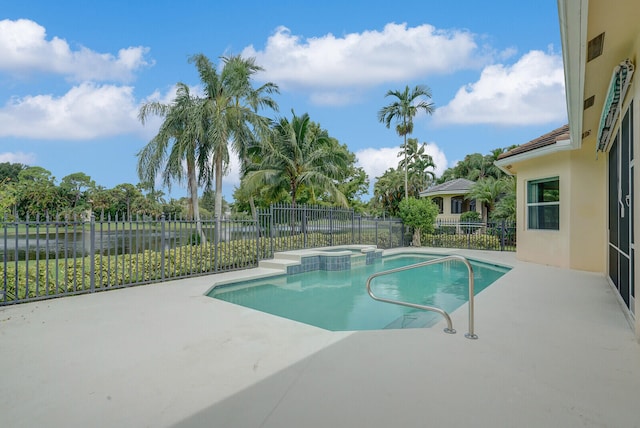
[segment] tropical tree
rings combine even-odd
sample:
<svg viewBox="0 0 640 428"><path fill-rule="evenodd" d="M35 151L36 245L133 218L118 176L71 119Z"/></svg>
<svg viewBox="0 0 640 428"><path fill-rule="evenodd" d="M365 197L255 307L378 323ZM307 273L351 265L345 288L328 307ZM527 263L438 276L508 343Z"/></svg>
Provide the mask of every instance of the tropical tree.
<svg viewBox="0 0 640 428"><path fill-rule="evenodd" d="M195 220L197 231L204 240L198 203L198 184L203 180L202 176L198 177L197 170L197 165L206 165L208 160L205 145L209 124L205 115L204 103L202 99L191 94L189 88L186 84L178 82L176 96L171 104L164 104L157 102L146 103L140 109L139 118L143 124L153 115L161 116L163 121L156 136L137 154L138 158L137 172L140 179L146 183L153 183L160 174L163 182L170 190L172 181L182 182L185 178L183 161L186 165L187 189L190 197L189 216Z"/></svg>
<svg viewBox="0 0 640 428"><path fill-rule="evenodd" d="M29 215L35 215L49 213L58 213L60 209L64 207L64 202L59 190L55 183L55 177L52 176L50 171L38 166L28 167L19 172L18 177L18 181L15 187L15 200L18 216L23 217Z"/></svg>
<svg viewBox="0 0 640 428"><path fill-rule="evenodd" d="M266 108L277 110L277 104L269 95L278 92L278 87L270 82L255 89L252 84L252 76L263 69L255 64L255 59L236 56L222 57L223 66L220 72L208 58L201 53L190 57L190 62L194 63L198 71L205 92L204 109L208 125L206 134L203 140L202 152L207 154L211 160L212 164L201 159L199 166L207 185L211 185L212 177L215 184L215 201L214 214L218 220L222 215L222 178L229 164L229 142L242 162L247 160L247 149L257 138L268 130L270 120L258 114L258 110Z"/></svg>
<svg viewBox="0 0 640 428"><path fill-rule="evenodd" d="M100 217L105 217L115 215L116 211L113 209L113 196L111 191L103 186L97 184L90 197L88 202L89 202L94 213L99 213Z"/></svg>
<svg viewBox="0 0 640 428"><path fill-rule="evenodd" d="M497 200L492 215L492 220L505 220L515 222L516 220L516 203L517 199L516 194L516 182L515 178L506 176L503 180L510 183L508 184L506 193Z"/></svg>
<svg viewBox="0 0 640 428"><path fill-rule="evenodd" d="M80 208L84 208L89 198L89 194L95 187L95 182L86 173L78 172L63 177L59 186L62 193L67 199L72 209Z"/></svg>
<svg viewBox="0 0 640 428"><path fill-rule="evenodd" d="M5 216L9 214L15 215L16 204L17 200L16 193L16 183L11 181L11 177L6 177L0 181L0 216Z"/></svg>
<svg viewBox="0 0 640 428"><path fill-rule="evenodd" d="M374 185L374 196L375 206L379 207L384 211L388 212L390 216L398 215L398 207L403 195L404 187L402 172L394 168L388 168L381 177L376 177L376 181Z"/></svg>
<svg viewBox="0 0 640 428"><path fill-rule="evenodd" d="M269 194L277 194L286 188L291 198L291 205L295 206L300 193L305 187L309 188L320 187L329 193L339 205L347 206L347 200L336 184L336 180L346 167L348 160L345 150L337 150L330 142L327 131L315 132L310 125L311 123L308 113L297 117L294 112L291 122L284 117L273 124L272 132L264 139L261 145L261 164L260 169L254 169L245 176L245 185L250 189L257 189L263 184L268 184Z"/></svg>
<svg viewBox="0 0 640 428"><path fill-rule="evenodd" d="M439 183L443 183L450 180L458 178L464 178L475 181L488 177L493 177L498 180L506 175L496 166L495 162L501 154L517 146L510 146L506 148L499 148L491 150L489 154L483 156L481 153L475 153L466 155L464 159L460 161L453 167L446 169L437 181Z"/></svg>
<svg viewBox="0 0 640 428"><path fill-rule="evenodd" d="M5 179L9 178L9 181L17 182L19 173L23 170L29 166L19 163L3 162L0 165L0 183L6 183Z"/></svg>
<svg viewBox="0 0 640 428"><path fill-rule="evenodd" d="M438 214L438 207L431 199L423 198L418 199L412 197L403 199L399 205L399 214L404 223L414 230L412 241L413 246L421 247L421 236L422 232L432 233L434 229L435 220Z"/></svg>
<svg viewBox="0 0 640 428"><path fill-rule="evenodd" d="M429 169L435 169L435 165L431 156L426 153L426 143L422 143L422 145L418 146L418 140L410 137L407 141L406 157L401 160L398 165L398 169L407 169L410 181L409 188L414 187L418 188L417 192L424 190L431 181L435 179L435 172ZM398 157L402 156L404 152L399 152Z"/></svg>
<svg viewBox="0 0 640 428"><path fill-rule="evenodd" d="M497 179L491 176L488 176L476 182L470 189L465 198L469 200L474 199L478 202L483 203L487 208L488 214L491 215L499 198L508 193L512 187L512 177Z"/></svg>
<svg viewBox="0 0 640 428"><path fill-rule="evenodd" d="M432 114L435 106L424 99L431 99L431 90L426 86L422 85L418 85L411 91L408 84L403 91L395 91L389 90L385 97L393 96L396 100L381 109L378 113L378 120L389 128L392 122L396 121L396 130L399 136L404 138L403 148L405 161L404 165L405 191L405 198L408 198L408 185L407 140L407 136L413 132L413 119L420 110L428 114Z"/></svg>
<svg viewBox="0 0 640 428"><path fill-rule="evenodd" d="M346 159L346 164L344 168L340 168L334 178L334 182L340 191L345 197L350 207L354 207L360 199L358 198L368 192L369 184L369 180L364 168L356 166L357 158L355 154L349 150L347 144L342 144L335 138L329 137L327 141L330 146L329 150L332 152L343 152L340 158ZM309 189L314 198L313 203L320 201L332 204L336 203L332 196L321 186L315 186ZM312 132L321 134L326 132L316 122L311 122L310 127Z"/></svg>

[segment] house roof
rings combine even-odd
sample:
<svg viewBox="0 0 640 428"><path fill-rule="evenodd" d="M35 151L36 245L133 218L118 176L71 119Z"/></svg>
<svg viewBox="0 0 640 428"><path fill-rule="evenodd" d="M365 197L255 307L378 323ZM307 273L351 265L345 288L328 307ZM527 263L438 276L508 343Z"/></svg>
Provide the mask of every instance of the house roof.
<svg viewBox="0 0 640 428"><path fill-rule="evenodd" d="M567 124L539 137L516 147L498 156L498 160L504 159L506 158L552 145L559 141L569 139L569 125Z"/></svg>
<svg viewBox="0 0 640 428"><path fill-rule="evenodd" d="M429 196L445 194L466 194L475 183L475 182L467 179L461 178L448 181L439 185L433 186L419 193L421 197Z"/></svg>

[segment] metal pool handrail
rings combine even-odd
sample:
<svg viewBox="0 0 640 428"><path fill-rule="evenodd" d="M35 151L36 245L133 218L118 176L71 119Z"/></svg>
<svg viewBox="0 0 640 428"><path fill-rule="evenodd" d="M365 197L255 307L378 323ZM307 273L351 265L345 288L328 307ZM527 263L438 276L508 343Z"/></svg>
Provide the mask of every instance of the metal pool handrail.
<svg viewBox="0 0 640 428"><path fill-rule="evenodd" d="M383 298L374 295L371 289L371 281L377 277L390 274L453 260L463 262L467 267L469 274L469 332L464 335L469 339L477 339L478 337L474 332L474 275L472 266L465 257L457 255L450 255L441 258L425 261L372 274L367 280L366 285L368 294L375 300L383 302L405 306L423 310L436 312L442 315L447 320L447 326L444 330L446 333L453 334L457 332L453 328L451 319L448 313L440 308L395 300Z"/></svg>

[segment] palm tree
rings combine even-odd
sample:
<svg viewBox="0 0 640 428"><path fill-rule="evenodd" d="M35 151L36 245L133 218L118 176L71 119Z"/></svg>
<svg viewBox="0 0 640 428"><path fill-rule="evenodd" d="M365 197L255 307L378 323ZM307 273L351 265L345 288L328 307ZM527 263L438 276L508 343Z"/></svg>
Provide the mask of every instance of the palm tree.
<svg viewBox="0 0 640 428"><path fill-rule="evenodd" d="M487 175L492 176L496 178L502 178L506 174L495 165L495 161L497 161L499 157L502 153L506 152L507 149L502 148L498 148L490 151L490 153L484 157L485 169Z"/></svg>
<svg viewBox="0 0 640 428"><path fill-rule="evenodd" d="M428 168L436 168L431 156L426 153L426 143L422 143L418 148L418 140L414 138L408 138L407 143L406 158L402 159L398 164L398 168L406 168L412 179L412 187L417 187L417 193L425 188L429 182L435 178L435 173ZM402 156L404 152L399 152L398 157Z"/></svg>
<svg viewBox="0 0 640 428"><path fill-rule="evenodd" d="M304 187L311 188L318 186L330 193L340 205L347 206L347 201L336 185L335 179L347 165L348 159L344 150L335 150L335 146L331 144L326 131L314 132L308 113L298 117L292 111L293 115L292 121L282 118L274 124L272 131L267 138L263 140L261 147L261 168L250 171L245 178L245 185L250 189L256 189L263 184L268 184L272 194L278 193L283 189L287 189L294 207L299 193Z"/></svg>
<svg viewBox="0 0 640 428"><path fill-rule="evenodd" d="M487 217L492 213L499 198L508 193L512 188L512 177L506 177L501 179L497 179L492 176L487 176L474 184L464 198L469 200L474 199L483 204L487 207Z"/></svg>
<svg viewBox="0 0 640 428"><path fill-rule="evenodd" d="M139 114L140 121L144 124L150 116L155 115L163 117L163 121L156 136L137 154L138 159L137 172L141 181L147 183L153 183L160 173L164 185L170 189L173 180L181 182L185 179L183 161L187 168L186 175L189 198L189 216L195 220L198 233L204 239L200 217L198 202L198 189L199 179L196 166L205 162L207 153L202 149L207 129L207 123L204 117L203 100L191 94L188 85L178 82L176 96L171 104L164 104L157 102L146 103L141 108Z"/></svg>
<svg viewBox="0 0 640 428"><path fill-rule="evenodd" d="M517 215L516 206L517 201L516 192L516 188L517 184L515 178L510 176L506 176L500 179L508 183L504 188L508 188L505 194L499 198L494 207L494 210L492 214L492 219L497 220L506 220L515 223Z"/></svg>
<svg viewBox="0 0 640 428"><path fill-rule="evenodd" d="M211 161L203 159L199 165L206 183L210 185L213 171L215 186L215 203L214 210L216 219L220 220L222 213L222 178L229 163L229 150L228 145L231 141L232 148L239 156L242 162L246 162L246 147L268 128L269 120L257 113L258 109L265 108L277 109L277 103L268 95L279 92L277 86L269 82L254 90L251 82L252 75L263 69L256 65L253 58L246 59L239 56L223 57L223 67L220 73L207 57L200 53L190 57L190 62L195 64L204 87L205 96L204 107L208 125L203 147L203 151L210 156Z"/></svg>
<svg viewBox="0 0 640 428"><path fill-rule="evenodd" d="M405 198L408 198L408 174L406 158L407 154L407 135L411 134L413 130L413 119L419 111L423 111L428 114L432 114L434 110L434 105L420 98L431 99L431 90L426 86L422 85L418 85L411 91L408 85L403 91L388 91L385 97L392 96L396 98L394 102L382 108L378 113L378 120L389 128L393 120L397 122L396 129L398 135L404 138L403 148L405 157L405 166L404 170L405 176Z"/></svg>

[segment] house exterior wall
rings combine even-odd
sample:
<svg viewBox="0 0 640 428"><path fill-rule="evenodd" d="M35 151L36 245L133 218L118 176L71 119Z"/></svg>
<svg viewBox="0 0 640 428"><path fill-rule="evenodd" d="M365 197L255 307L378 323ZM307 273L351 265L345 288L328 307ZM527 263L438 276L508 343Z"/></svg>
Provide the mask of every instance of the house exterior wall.
<svg viewBox="0 0 640 428"><path fill-rule="evenodd" d="M524 261L561 267L570 267L570 249L569 236L570 222L569 215L570 209L568 196L570 192L570 175L569 156L568 152L561 152L555 154L526 160L513 165L516 174L517 184L517 258ZM532 180L542 179L559 176L560 194L560 223L559 230L532 230L528 229L527 204L527 183Z"/></svg>
<svg viewBox="0 0 640 428"><path fill-rule="evenodd" d="M508 166L517 175L518 209L518 258L539 263L597 272L609 277L609 153L596 153L596 143L602 111L614 67L627 58L635 65L636 69L612 133L614 138L631 102L633 102L633 136L632 145L635 159L640 159L640 71L640 33L637 22L640 5L636 0L595 0L576 2L559 0L559 11L572 11L567 15L560 15L571 138L573 150L559 151L547 150L537 155L533 153ZM560 176L560 230L555 232L527 230L526 207L526 184L529 179ZM634 259L633 271L636 297L629 296L629 311L619 294L619 299L630 322L635 328L636 335L640 340L640 301L638 287L640 283L640 265L640 255ZM640 240L640 174L635 161L630 164L633 169L633 205L632 218L633 242L637 245ZM606 33L603 54L587 62L585 47L588 41L602 33ZM584 109L583 101L590 96L595 96L595 105Z"/></svg>
<svg viewBox="0 0 640 428"><path fill-rule="evenodd" d="M614 136L618 134L622 119L633 102L633 139L632 144L635 158L633 180L633 203L634 209L632 223L636 225L633 229L633 241L637 248L640 241L640 175L637 162L640 157L640 85L637 81L640 77L639 63L640 55L640 31L635 36L633 43L628 44L628 50L617 52L616 61L620 62L629 57L636 67L630 86L620 109L620 113L613 131ZM635 316L626 311L630 323L634 326L636 336L640 341L640 293L638 289L640 285L640 266L639 257L636 256L633 268L635 288L635 297L630 296L630 308L635 311ZM609 248L608 214L606 210L604 214L605 223L602 231L604 242L603 246L604 252L604 267L603 272L609 278L609 260L607 256ZM587 144L594 147L597 133L597 124L591 135L583 141L583 148ZM608 154L599 153L607 162L603 162L604 180L605 185L608 185L608 177L607 170ZM608 86L611 76L604 74L600 76L594 74L587 76L595 81L599 79L605 80ZM575 169L583 168L586 159L576 158L571 166ZM608 192L605 186L602 197L598 197L597 201L601 202L605 207L608 203ZM589 186L594 186L595 182L585 182L581 188L582 192L590 192ZM576 258L581 256L587 258L589 254L575 254ZM579 244L579 237L572 237ZM601 105L597 113L601 114ZM626 306L621 299L622 306ZM585 127L590 125L585 122Z"/></svg>
<svg viewBox="0 0 640 428"><path fill-rule="evenodd" d="M465 196L461 194L449 194L446 195L429 196L430 200L440 196L443 200L443 212L439 214L436 218L436 220L456 221L460 219L461 214L455 214L451 212L451 201L453 197ZM482 204L476 203L476 210L480 215L483 219L483 209Z"/></svg>
<svg viewBox="0 0 640 428"><path fill-rule="evenodd" d="M512 164L512 170L517 176L517 256L520 260L560 267L605 273L607 265L607 176L606 172L607 160L606 154L600 154L596 160L595 143L585 144L578 150L556 152L542 156L534 157ZM559 230L550 230L528 229L527 183L532 180L544 179L559 176L560 198Z"/></svg>
<svg viewBox="0 0 640 428"><path fill-rule="evenodd" d="M575 269L606 273L607 264L608 210L608 196L607 192L608 176L607 172L608 160L608 155L600 152L596 160L595 139L592 143L583 142L581 149L568 152L570 156L569 164L570 166L571 186L569 195L570 211L569 219L570 223L569 236L570 254L569 267Z"/></svg>

